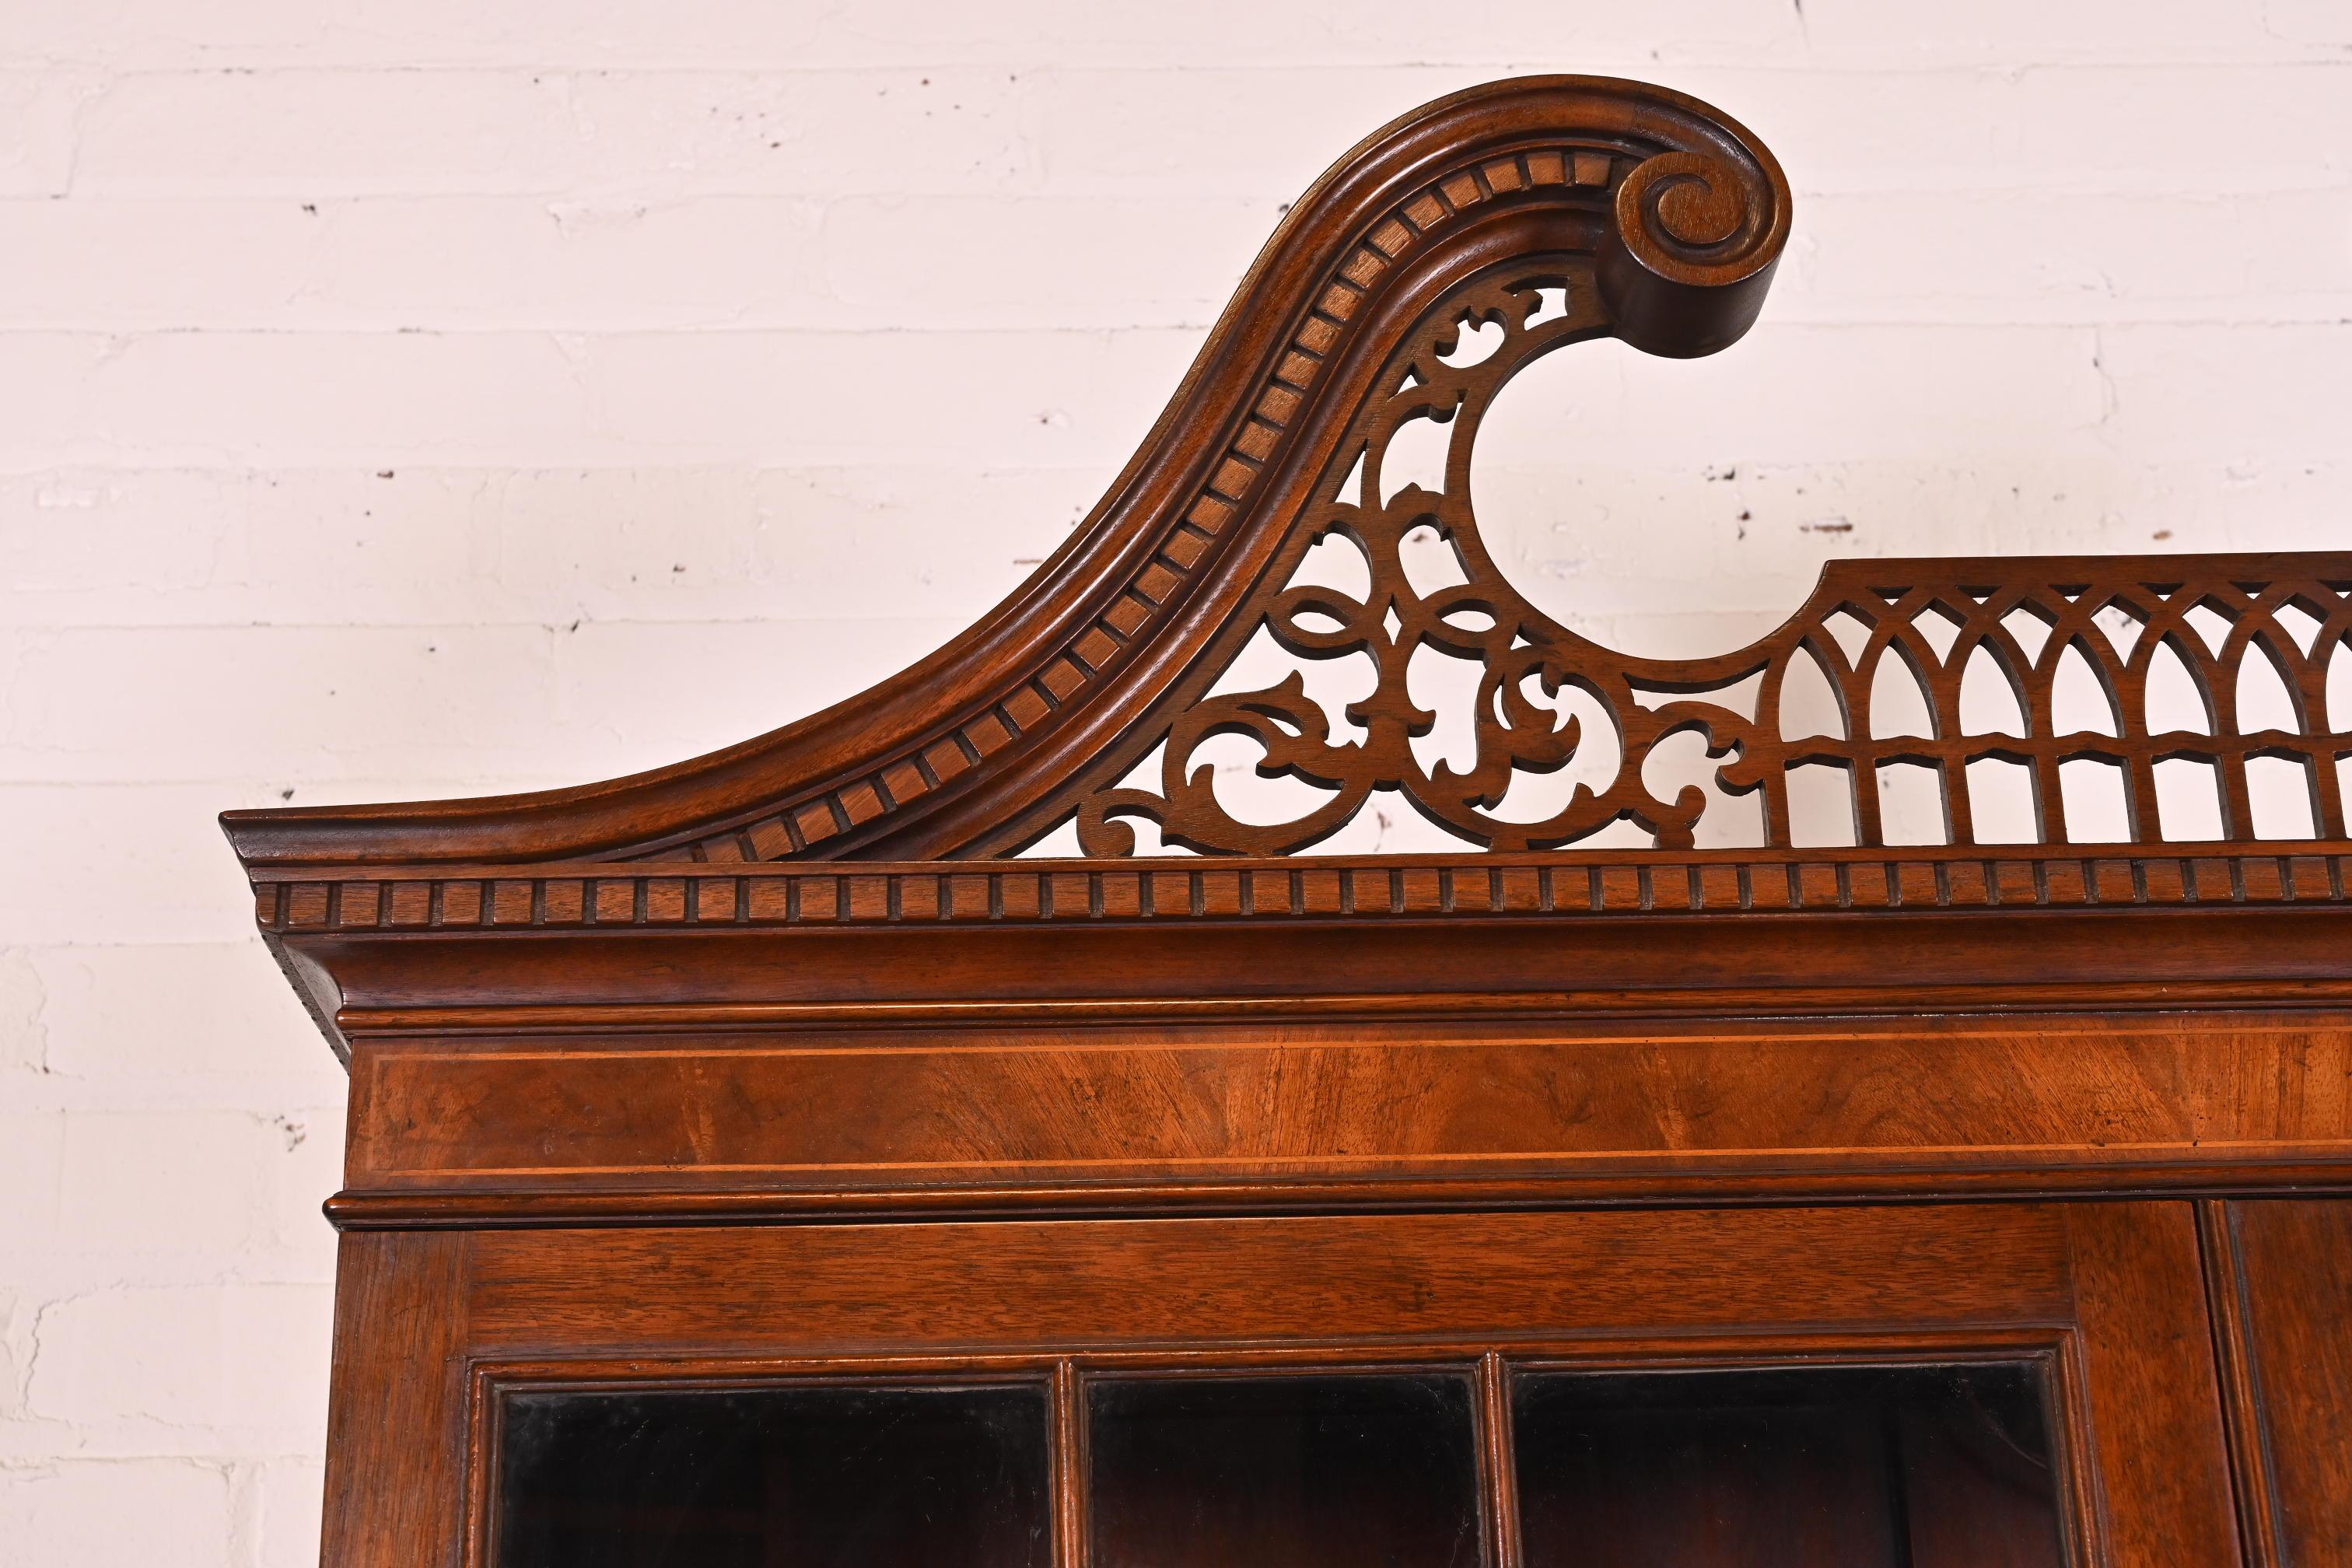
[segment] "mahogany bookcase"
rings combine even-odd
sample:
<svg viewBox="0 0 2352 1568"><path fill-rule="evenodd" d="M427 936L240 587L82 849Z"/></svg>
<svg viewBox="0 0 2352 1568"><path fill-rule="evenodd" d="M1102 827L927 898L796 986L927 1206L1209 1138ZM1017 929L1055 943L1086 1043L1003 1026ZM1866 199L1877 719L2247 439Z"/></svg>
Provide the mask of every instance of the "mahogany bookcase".
<svg viewBox="0 0 2352 1568"><path fill-rule="evenodd" d="M1486 551L1468 501L1471 444L1497 390L1539 353L1599 336L1677 357L1725 349L1753 321L1790 229L1790 191L1769 152L1707 105L1635 82L1553 77L1499 82L1429 104L1353 149L1285 217L1141 449L1070 542L1004 604L926 663L816 717L676 767L581 788L487 800L226 814L264 933L351 1074L323 1556L337 1568L540 1568L543 1564L2338 1564L2352 1561L2352 554L1840 561L1778 632L1727 656L1678 661L1614 654L1536 610ZM1447 853L1370 853L1350 832L1384 802L1445 830ZM1383 478L1392 439L1416 420L1444 426L1443 477ZM1415 699L1415 659L1457 660L1476 697L1450 718Z"/></svg>

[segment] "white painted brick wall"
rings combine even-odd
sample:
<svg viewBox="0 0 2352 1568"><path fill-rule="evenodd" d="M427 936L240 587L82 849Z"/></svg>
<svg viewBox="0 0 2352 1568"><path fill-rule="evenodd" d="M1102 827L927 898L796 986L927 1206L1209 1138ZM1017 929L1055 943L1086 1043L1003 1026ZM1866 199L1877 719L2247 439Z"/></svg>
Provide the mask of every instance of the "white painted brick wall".
<svg viewBox="0 0 2352 1568"><path fill-rule="evenodd" d="M1586 349L1530 371L1491 420L1478 475L1487 530L1531 594L1600 634L1657 646L1726 645L1778 619L1828 553L2338 546L2352 536L2352 6L2342 0L1691 0L1651 5L1209 3L1183 5L625 0L12 0L0 6L0 1557L13 1563L286 1565L315 1552L332 1245L316 1205L337 1184L341 1077L257 943L213 812L226 805L414 796L575 781L666 762L794 717L913 660L982 611L1055 545L1129 454L1286 201L1366 130L1444 89L1517 70L1578 69L1651 77L1717 100L1771 142L1800 192L1795 240L1765 321L1736 353L1692 366Z"/></svg>

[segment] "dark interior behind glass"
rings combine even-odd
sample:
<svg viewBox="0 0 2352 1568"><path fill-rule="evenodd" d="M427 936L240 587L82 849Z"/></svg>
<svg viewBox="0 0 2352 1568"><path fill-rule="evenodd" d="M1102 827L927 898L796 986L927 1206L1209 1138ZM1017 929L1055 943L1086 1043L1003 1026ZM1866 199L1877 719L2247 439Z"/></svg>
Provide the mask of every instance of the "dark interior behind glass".
<svg viewBox="0 0 2352 1568"><path fill-rule="evenodd" d="M1089 1405L1090 1510L1094 1568L1176 1568L1180 1565L1248 1564L1257 1568L1474 1568L1481 1559L1481 1536L1472 1383L1467 1373L1109 1381L1092 1385Z"/></svg>
<svg viewBox="0 0 2352 1568"><path fill-rule="evenodd" d="M1528 1371L1510 1377L1510 1444L1525 1568L2063 1568L2059 1494L2042 1372L2031 1363L1784 1367L1759 1370ZM498 1568L1046 1568L1051 1559L1051 1404L1044 1381L950 1386L776 1385L762 1389L519 1390L504 1398L495 1527ZM1093 1568L1480 1568L1488 1554L1475 1378L1468 1370L1097 1377L1085 1384L1084 1511Z"/></svg>
<svg viewBox="0 0 2352 1568"><path fill-rule="evenodd" d="M506 1397L497 1521L499 1568L881 1568L896 1564L964 1564L971 1568L1046 1568L1049 1559L1048 1399L1042 1384L937 1388L792 1386L724 1391L518 1392Z"/></svg>
<svg viewBox="0 0 2352 1568"><path fill-rule="evenodd" d="M1517 1379L1513 1394L1517 1467L1526 1568L2063 1568L2058 1493L2040 1377L2030 1364L2002 1363L1896 1368L1819 1368L1727 1372L1529 1374Z"/></svg>

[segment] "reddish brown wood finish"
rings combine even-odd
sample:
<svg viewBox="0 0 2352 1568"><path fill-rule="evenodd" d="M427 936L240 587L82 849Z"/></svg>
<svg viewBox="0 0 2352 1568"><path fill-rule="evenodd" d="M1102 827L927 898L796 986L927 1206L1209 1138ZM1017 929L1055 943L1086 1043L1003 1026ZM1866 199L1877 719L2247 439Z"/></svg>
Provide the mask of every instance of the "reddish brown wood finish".
<svg viewBox="0 0 2352 1568"><path fill-rule="evenodd" d="M346 1242L343 1400L376 1416L373 1438L353 1434L333 1452L329 1561L359 1568L463 1561L464 1542L478 1539L483 1487L453 1485L457 1446L446 1440L396 1449L389 1437L484 1426L483 1402L498 1385L904 1373L923 1369L1185 1369L1479 1363L1490 1352L1527 1365L1759 1364L1791 1357L1887 1362L2049 1357L2060 1394L2063 1443L2087 1550L2113 1564L2223 1563L2233 1557L2230 1496L2188 1204L1529 1215L1303 1216L1288 1219L521 1231L448 1237L354 1236ZM436 1291L425 1338L400 1289Z"/></svg>
<svg viewBox="0 0 2352 1568"><path fill-rule="evenodd" d="M1631 262L1612 268L1612 310L1647 347L1681 353L1723 347L1751 321L1789 231L1788 186L1770 153L1741 126L1696 99L1641 83L1559 76L1492 83L1430 104L1366 139L1295 205L1232 300L1146 444L1084 526L1012 599L926 664L846 704L729 751L628 780L532 796L356 809L232 814L231 829L247 859L268 863L518 861L658 854L677 859L887 852L924 858L953 852L1031 810L1040 794L1127 727L1177 660L1222 626L1279 531L1238 524L1295 510L1384 361L1439 290L1525 243L1525 218L1563 219ZM1657 175L1737 204L1734 230L1694 247ZM1629 176L1659 157L1671 158L1624 198Z"/></svg>
<svg viewBox="0 0 2352 1568"><path fill-rule="evenodd" d="M2118 1510L2110 1486L2100 1514L2106 1551L2115 1562L2228 1563L2236 1553L2232 1496L2202 1293L2197 1284L2200 1265L2193 1217L2186 1205L2085 1205L2070 1212L2069 1226L2076 1308L2086 1322L2112 1325L2110 1332L2086 1332L2079 1342L2084 1394L2094 1410L2132 1408L2137 1418L2112 1439L2118 1451L2097 1461L2103 1473L2128 1473L2135 1499L2129 1510Z"/></svg>
<svg viewBox="0 0 2352 1568"><path fill-rule="evenodd" d="M346 1220L495 1215L500 1200L534 1193L530 1215L914 1213L1046 1205L1119 1210L1175 1205L1277 1208L1339 1199L1428 1205L1593 1199L2191 1187L2295 1179L2352 1180L2352 1038L2336 1015L2124 1023L2085 1019L1573 1030L1493 1025L936 1028L566 1037L429 1037L363 1041L354 1059Z"/></svg>
<svg viewBox="0 0 2352 1568"><path fill-rule="evenodd" d="M2352 1561L2352 1203L2297 1198L2209 1205L2208 1265L2221 1305L2223 1375L2233 1414L2250 1561L2264 1568L2296 1568Z"/></svg>
<svg viewBox="0 0 2352 1568"><path fill-rule="evenodd" d="M458 1559L457 1524L468 1492L463 1482L473 1436L466 1393L469 1241L457 1234L345 1236L339 1247L335 1335L321 1559L323 1564L455 1563Z"/></svg>
<svg viewBox="0 0 2352 1568"><path fill-rule="evenodd" d="M1880 769L1916 764L1937 773L1946 842L1978 842L1970 763L2000 760L2029 770L2037 838L2077 841L2058 773L2067 762L2112 764L2123 775L2129 841L2162 840L2154 769L2167 758L2209 765L2226 837L2252 837L2248 763L2276 759L2304 770L2315 841L2341 847L2347 829L2337 759L2352 747L2351 718L2330 710L2329 669L2352 637L2352 556L2338 554L1839 563L1780 632L1720 659L1627 658L1569 633L1517 595L1479 542L1466 482L1482 413L1511 374L1537 355L1602 334L1677 355L1722 350L1752 322L1790 229L1789 188L1769 152L1728 118L1678 93L1601 79L1536 78L1478 88L1432 105L1370 137L1294 206L1136 459L1085 526L1018 594L925 666L800 724L671 769L583 788L492 800L229 814L226 826L249 865L272 868L957 858L1011 854L1076 816L1088 854L1124 853L1136 819L1207 852L1282 853L1321 839L1383 787L1472 843L1513 849L1566 845L1622 819L1687 847L1703 803L1695 788L1664 793L1643 773L1654 746L1681 731L1704 733L1727 790L1763 795L1762 847L1792 845L1787 775L1810 764L1849 778L1853 843L1885 845ZM1584 744L1576 726L1527 696L1528 684L1588 690L1620 733L1616 773L1533 823L1495 816L1515 773L1556 772ZM1263 630L1303 660L1370 657L1380 682L1350 712L1361 741L1334 742L1328 715L1294 685L1213 696L1236 651ZM1260 769L1333 789L1332 800L1296 821L1257 827L1236 820L1193 772L1194 746L1219 731L1248 734L1265 752ZM1406 743L1431 723L1405 690L1405 664L1423 647L1481 663L1477 755L1467 772L1425 767ZM1384 485L1381 467L1399 428L1426 417L1451 426L1444 491ZM1789 731L1778 700L1800 664L1829 678L1838 714L1828 734ZM1360 595L1292 575L1316 540L1349 541L1370 576ZM1424 528L1449 542L1463 581L1423 593L1400 563L1401 541ZM1960 701L1965 670L1978 658L2017 700L2015 721L1971 726ZM1882 722L1871 689L1885 674L1916 684L1931 717L1923 734ZM2105 710L2098 722L2061 721L2056 684L2077 663ZM2241 675L2274 679L2292 722L2240 715ZM2147 699L2159 664L2195 690L2197 713L2165 715ZM362 921L416 925L446 917L451 889ZM1156 787L1125 778L1155 746L1165 750ZM1500 329L1502 346L1474 354L1465 334L1473 323ZM1730 689L1755 676L1763 685L1747 710ZM486 920L498 920L495 890L475 886Z"/></svg>
<svg viewBox="0 0 2352 1568"><path fill-rule="evenodd" d="M1714 353L1746 331L1788 234L1788 186L1756 139L1701 103L1637 83L1543 78L1460 93L1378 132L1297 205L1141 451L1065 552L935 661L801 724L663 772L532 797L228 815L265 936L353 1074L324 1555L334 1568L485 1568L500 1387L972 1372L1039 1379L1053 1392L1055 1563L1086 1560L1087 1378L1359 1363L1444 1365L1475 1380L1487 1561L1519 1568L1507 1380L1519 1366L2031 1359L2052 1378L2078 1566L2334 1563L2352 1548L2347 1210L2315 1192L2352 1190L2352 876L2340 773L2352 744L2326 689L2352 639L2352 555L1840 563L1780 632L1719 660L1631 659L1577 637L1528 606L1483 551L1463 479L1483 408L1534 355L1605 333L1664 354ZM1234 652L1264 632L1297 658L1370 657L1381 673L1353 747L1293 684L1221 693ZM1482 663L1477 760L1467 773L1421 764L1402 663L1423 646ZM1527 692L1582 689L1617 727L1621 766L1541 822L1495 816L1514 779L1566 764L1580 742ZM1337 803L1279 825L1238 820L1190 767L1195 742L1237 731ZM1650 750L1694 729L1716 750L1721 787L1764 803L1752 847L1691 849L1704 802L1645 777ZM1297 857L1378 789L1398 791L1474 853ZM2164 843L2153 770L2183 756L2211 767L2225 838ZM1968 772L1989 759L2032 775L2036 843L1984 844ZM2127 842L2077 843L2056 773L2085 759L2120 771ZM1798 844L1789 779L1817 764L1852 778L1853 847ZM1455 428L1444 494L1381 483L1389 441L1406 421L1441 413ZM2305 770L2314 837L2254 839L2248 768L2273 761ZM1891 845L1878 769L1940 769L1943 843ZM1790 734L1769 698L1809 659L1833 689L1839 734ZM2017 731L1970 732L1959 692L1979 654L2019 699ZM2146 699L2157 658L2178 659L2206 709L2202 726L2160 720ZM1298 583L1306 552L1341 536L1366 557L1362 593ZM1923 736L1879 726L1869 692L1899 665L1932 715ZM2063 733L2054 692L2069 658L2085 667L2114 722ZM1416 588L1400 551L1424 526L1451 542L1462 583ZM2294 727L2241 723L2236 679L2268 664ZM1084 858L1005 858L1075 820ZM1647 828L1657 848L1578 849L1612 821ZM1139 823L1199 856L1129 857ZM1465 357L1474 323L1501 329L1490 358Z"/></svg>

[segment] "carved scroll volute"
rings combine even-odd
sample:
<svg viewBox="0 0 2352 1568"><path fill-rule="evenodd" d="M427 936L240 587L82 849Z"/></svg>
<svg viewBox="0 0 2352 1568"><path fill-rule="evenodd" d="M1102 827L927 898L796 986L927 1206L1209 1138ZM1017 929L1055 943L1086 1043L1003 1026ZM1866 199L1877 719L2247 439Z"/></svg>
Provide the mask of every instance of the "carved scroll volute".
<svg viewBox="0 0 2352 1568"><path fill-rule="evenodd" d="M1620 338L1651 354L1696 358L1734 343L1755 321L1786 241L1791 206L1785 179L1768 150L1750 141L1737 159L1688 151L1664 153L1640 163L1621 183L1614 202L1614 224L1597 257L1598 282Z"/></svg>
<svg viewBox="0 0 2352 1568"><path fill-rule="evenodd" d="M223 822L248 865L877 858L935 858L1006 854L1051 831L1097 763L1165 705L1181 673L1213 656L1362 410L1387 393L1370 380L1439 299L1540 254L1576 271L1579 332L1617 335L1650 353L1687 357L1728 346L1753 321L1789 227L1789 191L1776 162L1754 136L1705 103L1659 87L1599 78L1544 77L1486 84L1425 105L1360 142L1297 202L1246 277L1139 454L1064 547L1003 605L922 665L788 728L656 772L582 787L492 799L229 813Z"/></svg>

